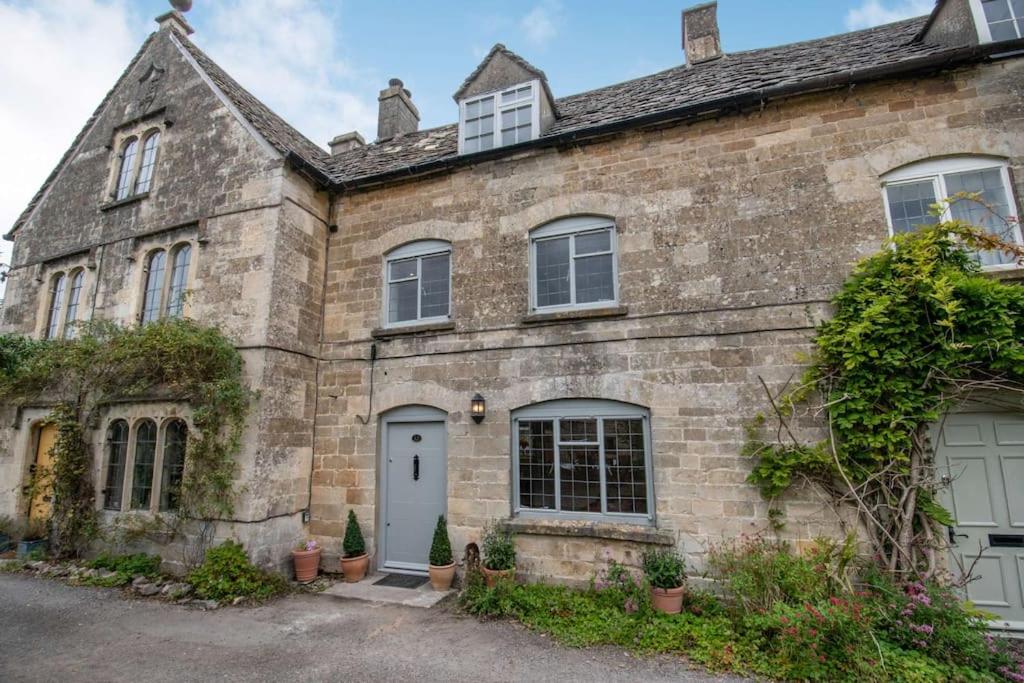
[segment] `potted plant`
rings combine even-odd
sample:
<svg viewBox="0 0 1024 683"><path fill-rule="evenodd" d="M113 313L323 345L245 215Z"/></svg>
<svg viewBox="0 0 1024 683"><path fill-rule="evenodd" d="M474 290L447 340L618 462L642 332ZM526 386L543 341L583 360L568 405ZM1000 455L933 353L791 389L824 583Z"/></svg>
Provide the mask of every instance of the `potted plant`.
<svg viewBox="0 0 1024 683"><path fill-rule="evenodd" d="M292 550L292 556L296 581L300 583L309 583L317 578L321 554L321 549L316 540L308 540L299 544L296 548Z"/></svg>
<svg viewBox="0 0 1024 683"><path fill-rule="evenodd" d="M455 563L453 558L450 540L447 530L445 517L441 515L438 519L434 532L430 550L428 571L431 585L436 591L445 591L451 588L455 572Z"/></svg>
<svg viewBox="0 0 1024 683"><path fill-rule="evenodd" d="M24 526L20 541L17 547L17 558L22 559L45 552L48 542L48 530L46 524L38 520L30 520Z"/></svg>
<svg viewBox="0 0 1024 683"><path fill-rule="evenodd" d="M499 579L514 579L515 573L516 552L513 533L500 528L496 525L492 525L485 530L482 549L484 557L481 565L481 569L488 587L494 587Z"/></svg>
<svg viewBox="0 0 1024 683"><path fill-rule="evenodd" d="M345 535L343 539L343 555L340 561L343 574L346 582L358 582L365 577L368 565L368 556L365 549L365 542L355 514L353 510L349 510Z"/></svg>
<svg viewBox="0 0 1024 683"><path fill-rule="evenodd" d="M11 543L12 538L11 538L15 531L15 522L10 516L0 515L0 553L6 552Z"/></svg>
<svg viewBox="0 0 1024 683"><path fill-rule="evenodd" d="M645 551L642 557L643 569L651 590L652 603L655 610L669 614L677 614L681 612L683 597L685 589L685 563L674 548Z"/></svg>

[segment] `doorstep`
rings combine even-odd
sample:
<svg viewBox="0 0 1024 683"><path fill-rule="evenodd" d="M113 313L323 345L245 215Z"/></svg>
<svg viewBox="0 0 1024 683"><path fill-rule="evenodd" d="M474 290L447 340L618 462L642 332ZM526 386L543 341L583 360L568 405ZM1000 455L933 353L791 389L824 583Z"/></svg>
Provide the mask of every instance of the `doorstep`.
<svg viewBox="0 0 1024 683"><path fill-rule="evenodd" d="M387 575L383 573L368 574L361 582L353 583L337 582L319 594L336 598L352 599L390 604L397 604L411 607L428 608L432 607L454 592L453 590L435 592L428 581L423 585L413 589L374 585L376 581Z"/></svg>

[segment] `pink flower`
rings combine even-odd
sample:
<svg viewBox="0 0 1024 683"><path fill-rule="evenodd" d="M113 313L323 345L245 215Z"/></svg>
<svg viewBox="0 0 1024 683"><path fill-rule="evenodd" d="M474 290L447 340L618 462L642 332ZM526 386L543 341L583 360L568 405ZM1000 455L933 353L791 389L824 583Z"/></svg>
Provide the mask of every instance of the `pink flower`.
<svg viewBox="0 0 1024 683"><path fill-rule="evenodd" d="M627 598L624 604L624 609L627 614L635 614L638 610L638 604L634 598Z"/></svg>

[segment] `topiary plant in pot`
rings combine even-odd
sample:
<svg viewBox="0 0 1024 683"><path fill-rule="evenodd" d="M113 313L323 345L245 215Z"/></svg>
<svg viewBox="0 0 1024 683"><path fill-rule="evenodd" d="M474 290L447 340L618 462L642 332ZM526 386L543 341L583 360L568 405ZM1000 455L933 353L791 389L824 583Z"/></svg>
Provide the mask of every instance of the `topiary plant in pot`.
<svg viewBox="0 0 1024 683"><path fill-rule="evenodd" d="M643 569L648 583L650 587L653 607L657 611L670 614L677 614L681 612L683 598L685 590L685 563L674 548L670 549L657 549L644 552L642 558Z"/></svg>
<svg viewBox="0 0 1024 683"><path fill-rule="evenodd" d="M492 524L485 529L482 551L484 558L480 568L488 587L494 587L499 579L514 580L515 574L516 551L513 534L509 531L501 528L496 524Z"/></svg>
<svg viewBox="0 0 1024 683"><path fill-rule="evenodd" d="M447 529L445 516L441 515L438 519L434 532L430 550L428 571L432 587L439 591L447 591L451 586L455 572L455 563L453 557L450 540Z"/></svg>
<svg viewBox="0 0 1024 683"><path fill-rule="evenodd" d="M346 582L357 582L363 579L367 573L368 563L368 557L365 547L365 542L354 511L350 509L348 513L347 524L342 546L343 554L340 561L343 574Z"/></svg>

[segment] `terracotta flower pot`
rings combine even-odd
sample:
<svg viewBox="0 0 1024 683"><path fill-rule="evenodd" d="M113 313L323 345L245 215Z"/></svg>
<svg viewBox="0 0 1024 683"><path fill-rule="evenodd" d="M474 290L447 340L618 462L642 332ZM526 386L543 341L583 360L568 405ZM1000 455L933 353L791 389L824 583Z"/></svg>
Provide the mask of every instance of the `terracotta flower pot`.
<svg viewBox="0 0 1024 683"><path fill-rule="evenodd" d="M292 555L296 580L300 583L309 583L317 578L321 553L321 549L317 548L313 550L307 551L292 550Z"/></svg>
<svg viewBox="0 0 1024 683"><path fill-rule="evenodd" d="M350 558L342 557L340 561L342 571L346 582L354 583L362 580L366 576L368 565L368 554L364 554Z"/></svg>
<svg viewBox="0 0 1024 683"><path fill-rule="evenodd" d="M685 586L680 586L676 588L666 589L651 587L651 594L653 607L656 611L668 614L679 614L682 609L682 603L685 590Z"/></svg>
<svg viewBox="0 0 1024 683"><path fill-rule="evenodd" d="M484 576L487 587L492 588L494 587L499 579L503 579L514 580L515 576L515 568L504 570L492 570L482 565L480 568Z"/></svg>
<svg viewBox="0 0 1024 683"><path fill-rule="evenodd" d="M445 591L450 589L455 575L455 563L453 562L447 565L437 566L431 564L428 567L428 571L430 582L434 590L439 591Z"/></svg>

